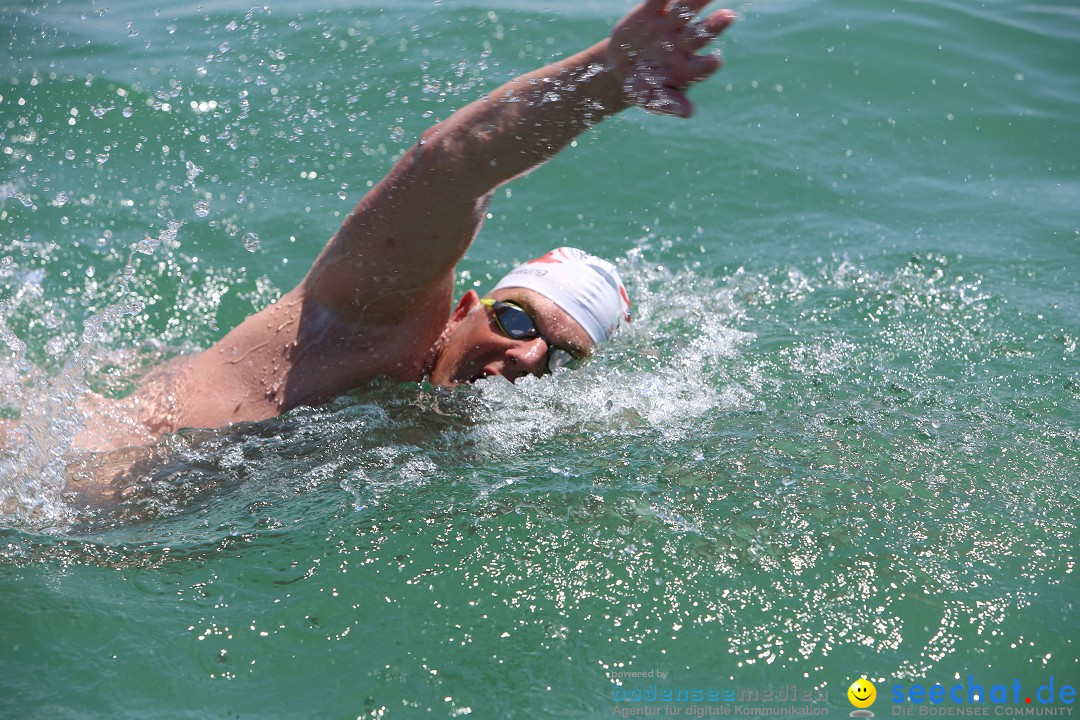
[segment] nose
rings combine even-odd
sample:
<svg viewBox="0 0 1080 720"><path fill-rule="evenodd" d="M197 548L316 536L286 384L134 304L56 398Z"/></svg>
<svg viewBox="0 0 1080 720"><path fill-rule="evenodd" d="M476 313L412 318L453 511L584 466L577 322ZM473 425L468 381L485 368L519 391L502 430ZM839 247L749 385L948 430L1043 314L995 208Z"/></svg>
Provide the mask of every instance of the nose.
<svg viewBox="0 0 1080 720"><path fill-rule="evenodd" d="M548 352L548 345L542 338L538 337L530 340L521 340L517 341L503 353L507 361L503 374L508 379L512 381L526 374L530 374L538 376L543 375L546 369L546 360Z"/></svg>

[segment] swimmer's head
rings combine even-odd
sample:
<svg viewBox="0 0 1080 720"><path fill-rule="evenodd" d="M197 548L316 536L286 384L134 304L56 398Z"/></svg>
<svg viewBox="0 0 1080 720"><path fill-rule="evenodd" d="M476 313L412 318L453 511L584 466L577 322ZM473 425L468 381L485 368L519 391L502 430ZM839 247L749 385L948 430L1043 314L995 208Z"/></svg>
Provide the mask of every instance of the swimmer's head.
<svg viewBox="0 0 1080 720"><path fill-rule="evenodd" d="M586 331L594 343L609 340L624 322L630 322L630 300L614 264L576 248L560 247L515 268L498 282L494 289L513 288L527 288L547 297L564 311Z"/></svg>
<svg viewBox="0 0 1080 720"><path fill-rule="evenodd" d="M526 374L544 375L562 359L588 357L595 345L612 337L622 324L630 320L630 302L615 267L611 263L574 248L559 248L517 267L500 280L484 300L471 290L459 301L435 350L435 358L429 372L430 380L436 384L453 385L498 375L513 381Z"/></svg>

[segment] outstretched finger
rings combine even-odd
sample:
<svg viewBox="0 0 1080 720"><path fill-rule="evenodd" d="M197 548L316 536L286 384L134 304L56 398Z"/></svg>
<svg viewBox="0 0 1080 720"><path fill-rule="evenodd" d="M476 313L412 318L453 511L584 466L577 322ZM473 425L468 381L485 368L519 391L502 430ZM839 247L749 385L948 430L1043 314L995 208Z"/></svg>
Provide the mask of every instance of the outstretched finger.
<svg viewBox="0 0 1080 720"><path fill-rule="evenodd" d="M706 54L692 57L683 64L677 76L678 86L683 87L688 87L705 79L715 73L722 65L722 60L714 55Z"/></svg>
<svg viewBox="0 0 1080 720"><path fill-rule="evenodd" d="M645 0L640 7L645 11L657 15L664 15L670 0Z"/></svg>
<svg viewBox="0 0 1080 720"><path fill-rule="evenodd" d="M729 10L720 10L684 28L680 47L689 52L696 52L710 43L735 20L735 14Z"/></svg>
<svg viewBox="0 0 1080 720"><path fill-rule="evenodd" d="M688 10L694 13L695 16L713 0L682 0L682 5Z"/></svg>
<svg viewBox="0 0 1080 720"><path fill-rule="evenodd" d="M699 8L700 0L677 0L671 2L663 16L665 22L673 31L677 32L681 30L689 24L695 21Z"/></svg>
<svg viewBox="0 0 1080 720"><path fill-rule="evenodd" d="M694 108L692 103L684 93L673 88L665 87L652 88L648 101L642 106L648 111L656 114L671 115L683 118L689 118L693 113Z"/></svg>

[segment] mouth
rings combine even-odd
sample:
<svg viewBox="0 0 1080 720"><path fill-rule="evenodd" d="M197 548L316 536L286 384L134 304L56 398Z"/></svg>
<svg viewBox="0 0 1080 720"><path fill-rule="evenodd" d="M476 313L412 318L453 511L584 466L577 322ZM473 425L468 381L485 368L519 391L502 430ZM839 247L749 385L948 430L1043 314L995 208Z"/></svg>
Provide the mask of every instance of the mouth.
<svg viewBox="0 0 1080 720"><path fill-rule="evenodd" d="M466 379L461 382L470 384L492 377L502 375L496 364L488 364L479 369L479 370Z"/></svg>
<svg viewBox="0 0 1080 720"><path fill-rule="evenodd" d="M478 379L485 379L491 377L500 376L504 376L504 366L498 362L492 362L482 367L480 375Z"/></svg>

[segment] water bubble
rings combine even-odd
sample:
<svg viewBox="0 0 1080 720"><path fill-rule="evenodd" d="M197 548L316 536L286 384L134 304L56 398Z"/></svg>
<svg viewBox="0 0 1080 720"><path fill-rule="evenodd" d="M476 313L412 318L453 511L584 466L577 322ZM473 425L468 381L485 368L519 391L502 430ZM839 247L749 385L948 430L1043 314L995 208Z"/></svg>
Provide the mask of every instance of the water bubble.
<svg viewBox="0 0 1080 720"><path fill-rule="evenodd" d="M126 118L133 116L133 107L129 106L122 109L122 116Z"/></svg>
<svg viewBox="0 0 1080 720"><path fill-rule="evenodd" d="M57 207L62 207L66 205L69 199L67 194L61 190L56 196L54 202Z"/></svg>
<svg viewBox="0 0 1080 720"><path fill-rule="evenodd" d="M76 156L76 152L72 149L68 149L65 153L65 158L68 160L74 160Z"/></svg>
<svg viewBox="0 0 1080 720"><path fill-rule="evenodd" d="M253 253L257 251L260 244L260 240L257 234L252 232L248 232L243 237L243 244L246 250Z"/></svg>
<svg viewBox="0 0 1080 720"><path fill-rule="evenodd" d="M171 242L176 239L177 233L182 224L180 221L169 221L167 229L163 230L156 239L148 235L134 246L134 250L140 253L149 255L153 253L162 242Z"/></svg>
<svg viewBox="0 0 1080 720"><path fill-rule="evenodd" d="M202 168L190 161L186 161L186 171L188 182L193 182L203 172Z"/></svg>
<svg viewBox="0 0 1080 720"><path fill-rule="evenodd" d="M140 253L149 255L153 253L159 243L157 240L148 235L145 235L143 240L139 241L134 247L135 251Z"/></svg>
<svg viewBox="0 0 1080 720"><path fill-rule="evenodd" d="M258 158L254 156L250 156L247 161L248 167L254 169L259 167L260 162Z"/></svg>
<svg viewBox="0 0 1080 720"><path fill-rule="evenodd" d="M59 357L66 351L66 343L62 337L57 336L52 338L46 343L45 348L46 353L54 357Z"/></svg>
<svg viewBox="0 0 1080 720"><path fill-rule="evenodd" d="M201 200L196 202L194 207L196 215L201 218L205 218L209 215L211 203L210 200Z"/></svg>
<svg viewBox="0 0 1080 720"><path fill-rule="evenodd" d="M160 241L165 242L171 242L175 240L179 229L183 223L178 221L168 221L168 227L160 235Z"/></svg>

